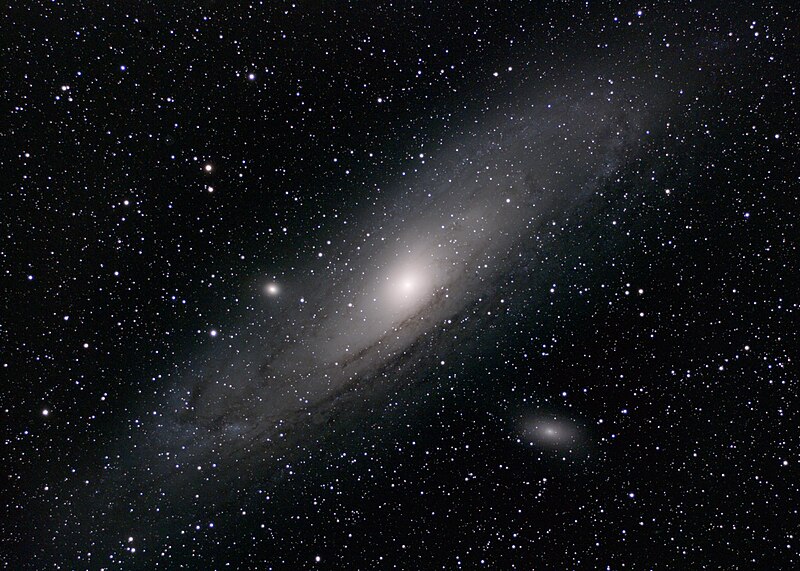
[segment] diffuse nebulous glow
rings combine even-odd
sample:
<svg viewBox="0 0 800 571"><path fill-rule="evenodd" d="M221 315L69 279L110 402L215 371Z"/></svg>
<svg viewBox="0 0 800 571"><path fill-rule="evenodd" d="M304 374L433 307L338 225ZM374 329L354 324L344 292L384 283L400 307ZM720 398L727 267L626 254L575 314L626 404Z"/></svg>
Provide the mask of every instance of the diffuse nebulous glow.
<svg viewBox="0 0 800 571"><path fill-rule="evenodd" d="M575 423L567 418L552 414L540 414L525 419L521 422L520 435L523 442L542 448L560 450L558 451L573 450L581 443L582 438L581 431Z"/></svg>
<svg viewBox="0 0 800 571"><path fill-rule="evenodd" d="M536 251L528 246L550 235L552 222L583 203L621 163L636 154L638 137L650 126L648 113L625 113L611 100L589 102L576 97L575 103L552 105L543 100L528 100L525 113L486 121L474 132L461 134L450 148L427 160L426 171L411 187L397 188L380 221L367 217L347 227L352 234L327 258L340 264L296 266L291 281L260 283L268 299L272 313L225 326L226 343L216 343L206 355L198 355L165 399L161 398L157 412L158 424L135 441L136 455L123 451L115 456L134 458L141 467L133 498L114 501L137 503L137 493L168 491L174 502L192 502L192 492L199 487L211 488L215 498L231 487L225 484L262 473L269 457L285 457L302 448L287 443L314 439L316 426L324 425L355 394L361 403L389 381L410 382L425 377L415 372L431 360L420 340L432 338L444 322L461 323L459 335L441 336L435 349L438 357L455 350L468 351L483 322L468 309L479 300L491 301L498 287L519 262L518 249L525 248L527 264L535 261ZM569 423L543 420L523 432L534 441L556 447L569 446L577 436ZM650 112L665 107L656 90L645 82L633 83L627 88L648 101ZM202 470L185 470L186 466L215 466L214 479L207 479ZM569 124L570 137L564 137L564 124ZM577 79L576 94L584 91Z"/></svg>
<svg viewBox="0 0 800 571"><path fill-rule="evenodd" d="M179 416L181 422L212 428L234 423L248 426L261 447L278 424L303 414L316 414L357 383L361 388L396 356L407 352L417 340L489 293L515 265L514 248L540 234L547 236L549 223L584 202L617 166L636 155L638 138L650 127L651 114L667 105L662 94L645 80L626 86L631 95L648 101L647 111L622 113L613 100L580 99L555 105L533 98L521 114L486 121L481 129L427 160L430 170L410 187L398 191L378 226L367 217L352 228L367 240L350 239L330 258L347 261L346 269L317 269L291 289L291 297L304 299L302 306L285 306L281 319L243 325L258 341L249 342L225 355L226 367L210 366L189 376L187 385L177 391L186 413ZM282 291L272 282L265 287L269 297ZM569 125L571 137L564 137L563 125ZM626 88L620 87L616 94L622 100Z"/></svg>
<svg viewBox="0 0 800 571"><path fill-rule="evenodd" d="M384 309L390 314L397 314L411 310L414 306L423 304L428 300L437 284L434 279L432 270L429 266L431 262L423 259L400 263L388 272L385 278L385 283L377 303L384 305Z"/></svg>
<svg viewBox="0 0 800 571"><path fill-rule="evenodd" d="M76 10L73 2L27 1L4 32L11 48L4 168L2 345L5 478L1 561L7 569L415 569L728 568L798 569L798 399L791 357L796 357L797 119L797 0L770 2L250 2L240 8L209 0L185 11L154 0L114 10Z"/></svg>

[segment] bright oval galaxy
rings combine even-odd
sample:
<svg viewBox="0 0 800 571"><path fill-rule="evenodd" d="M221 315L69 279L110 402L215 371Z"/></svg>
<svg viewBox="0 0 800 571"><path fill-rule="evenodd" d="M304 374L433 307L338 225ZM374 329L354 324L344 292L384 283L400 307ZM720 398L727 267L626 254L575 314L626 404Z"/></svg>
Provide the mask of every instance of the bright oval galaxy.
<svg viewBox="0 0 800 571"><path fill-rule="evenodd" d="M796 332L794 199L796 144L791 6L492 2L482 5L302 2L239 8L206 1L179 14L155 5L119 12L53 6L18 16L33 23L13 31L12 160L5 259L13 286L1 325L10 388L4 398L8 476L6 539L11 569L480 569L652 568L795 567L797 417L790 368Z"/></svg>

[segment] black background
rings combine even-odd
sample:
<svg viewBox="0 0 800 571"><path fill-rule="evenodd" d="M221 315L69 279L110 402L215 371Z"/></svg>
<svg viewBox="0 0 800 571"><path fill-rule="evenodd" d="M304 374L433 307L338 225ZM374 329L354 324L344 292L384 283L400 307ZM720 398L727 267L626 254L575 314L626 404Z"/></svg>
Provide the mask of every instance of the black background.
<svg viewBox="0 0 800 571"><path fill-rule="evenodd" d="M580 568L793 568L798 560L797 269L797 14L786 4L549 2L303 2L256 5L135 3L32 3L3 10L2 236L0 240L4 290L1 320L4 507L2 558L8 568L40 568L57 561L65 568L180 568L452 568L547 569ZM90 518L74 524L121 537L115 560L102 552L87 560L53 552L47 538L97 450L129 438L132 410L163 397L187 360L213 343L207 331L248 312L256 275L291 276L323 247L381 208L396 181L423 168L418 158L457 140L466 125L526 89L561 97L559 77L587 70L614 78L644 68L669 74L672 88L702 68L701 81L661 125L671 125L559 228L550 250L499 285L516 307L481 327L481 352L450 355L447 368L418 369L418 383L394 388L388 406L360 413L342 433L307 445L310 468L289 475L247 474L242 481L243 504L210 513L191 505L203 529L170 538L164 556L157 538L130 554L124 538L147 534ZM556 452L517 442L514 421L542 409L569 418L582 428L582 446Z"/></svg>

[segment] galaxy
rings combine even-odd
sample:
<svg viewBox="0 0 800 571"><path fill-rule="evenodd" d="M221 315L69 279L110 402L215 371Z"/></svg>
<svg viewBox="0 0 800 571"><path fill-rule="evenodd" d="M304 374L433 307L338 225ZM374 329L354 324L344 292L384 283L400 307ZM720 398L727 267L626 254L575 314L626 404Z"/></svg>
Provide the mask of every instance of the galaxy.
<svg viewBox="0 0 800 571"><path fill-rule="evenodd" d="M233 6L210 2L184 7L43 4L6 10L8 33L2 251L6 280L2 318L5 509L0 560L9 569L557 569L794 568L797 564L799 445L796 357L798 319L797 194L797 11L791 4L575 2L299 2Z"/></svg>
<svg viewBox="0 0 800 571"><path fill-rule="evenodd" d="M550 448L564 450L572 454L580 450L581 436L581 430L571 420L563 420L556 414L539 414L524 419L519 427L520 441L525 441L531 445L543 448Z"/></svg>

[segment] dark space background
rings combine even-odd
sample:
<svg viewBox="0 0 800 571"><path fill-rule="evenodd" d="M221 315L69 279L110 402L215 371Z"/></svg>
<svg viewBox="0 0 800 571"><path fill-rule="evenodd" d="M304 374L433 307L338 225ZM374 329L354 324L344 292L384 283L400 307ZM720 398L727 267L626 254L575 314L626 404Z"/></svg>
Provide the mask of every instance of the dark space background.
<svg viewBox="0 0 800 571"><path fill-rule="evenodd" d="M798 13L792 3L701 2L296 2L15 3L2 9L2 87L0 233L3 293L0 327L3 487L0 559L7 569L314 569L792 569L800 561L798 339ZM553 230L548 246L496 283L515 309L489 318L480 302L466 310L480 325L469 351L434 335L420 342L447 353L447 366L405 363L412 377L384 378L382 395L338 414L340 429L295 440L297 465L247 468L225 502L175 500L172 507L195 524L158 533L111 515L74 509L106 450L123 450L139 428L141 411L164 400L195 359L221 340L210 336L254 310L258 277L300 276L328 242L345 236L386 205L400 180L412 187L424 160L455 141L478 119L529 91L557 99L573 96L558 78L577 74L623 82L635 70L662 70L672 91L693 86L659 123L661 131ZM521 418L543 414L566 419L581 435L578 443L553 448L526 441L516 427ZM125 469L98 493L124 495ZM63 546L67 528L81 528L83 544Z"/></svg>

